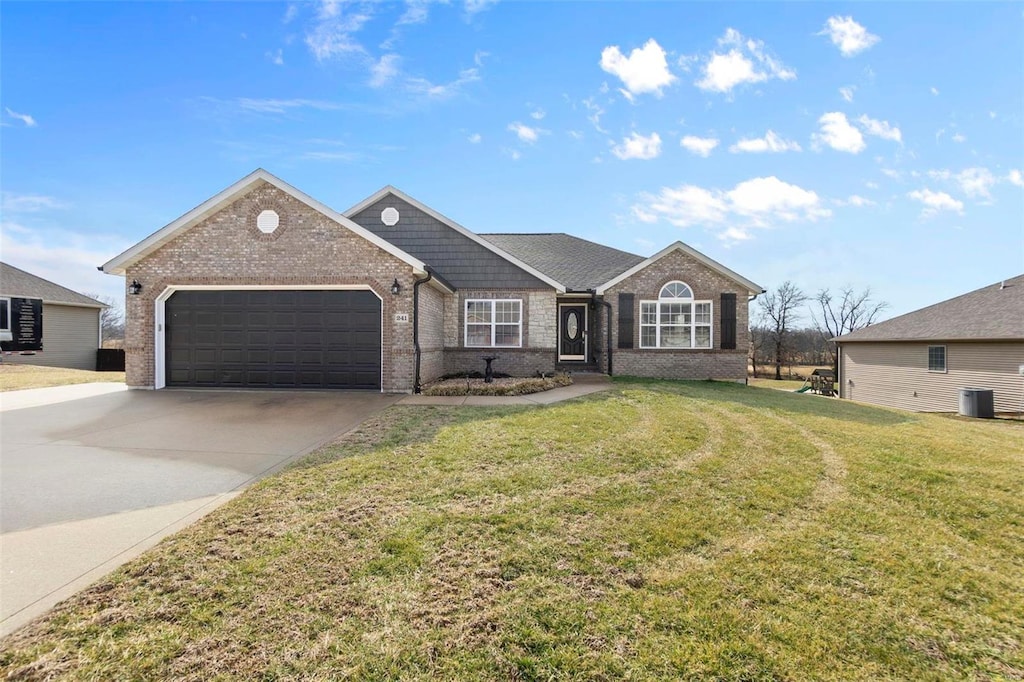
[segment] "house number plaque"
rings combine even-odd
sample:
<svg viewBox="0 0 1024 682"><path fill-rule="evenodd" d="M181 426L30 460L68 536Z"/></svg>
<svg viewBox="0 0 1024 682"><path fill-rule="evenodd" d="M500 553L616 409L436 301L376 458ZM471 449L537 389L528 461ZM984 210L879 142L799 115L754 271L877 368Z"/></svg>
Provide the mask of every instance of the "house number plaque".
<svg viewBox="0 0 1024 682"><path fill-rule="evenodd" d="M407 323L410 321L410 317L408 313L396 313L394 316L394 321L397 323Z"/></svg>

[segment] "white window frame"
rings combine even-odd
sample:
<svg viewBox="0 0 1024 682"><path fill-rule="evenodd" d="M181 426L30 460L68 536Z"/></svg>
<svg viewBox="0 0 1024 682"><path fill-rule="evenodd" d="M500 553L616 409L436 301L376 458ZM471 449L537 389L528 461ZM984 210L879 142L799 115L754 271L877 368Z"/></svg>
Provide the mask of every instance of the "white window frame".
<svg viewBox="0 0 1024 682"><path fill-rule="evenodd" d="M12 312L11 307L12 305L10 297L0 297L0 301L5 301L7 305L6 319L0 319L0 331L11 333L11 316Z"/></svg>
<svg viewBox="0 0 1024 682"><path fill-rule="evenodd" d="M692 293L693 289L684 282L676 280L664 284L659 291L659 298L655 300L641 300L639 312L639 348L644 349L666 349L680 351L703 350L714 350L714 308L713 301L690 298L661 297L666 288L674 284L680 284L686 287ZM686 325L673 325L663 321L663 306L672 304L690 304L690 323ZM690 343L689 347L669 346L662 346L662 327L685 327L689 328ZM695 347L696 331L697 327L708 327L709 346ZM709 322L705 324L697 324L696 319L696 309L697 305L707 305L709 313ZM644 322L644 305L655 305L655 320L653 324ZM655 345L644 344L644 328L655 328Z"/></svg>
<svg viewBox="0 0 1024 682"><path fill-rule="evenodd" d="M469 348L522 348L523 334L523 299L498 299L466 298L463 306L464 330L464 347ZM513 345L495 345L496 327L501 326L512 326L513 323L496 322L495 307L496 303L515 303L518 307L518 322L514 323L518 331L518 342ZM473 344L469 343L469 330L470 324L468 311L470 303L488 303L490 307L490 323L472 322L474 326L490 325L490 343L485 345Z"/></svg>
<svg viewBox="0 0 1024 682"><path fill-rule="evenodd" d="M948 373L948 350L946 345L931 344L927 346L926 359L928 371L932 373ZM942 369L932 369L931 356L931 352L933 348L942 348Z"/></svg>

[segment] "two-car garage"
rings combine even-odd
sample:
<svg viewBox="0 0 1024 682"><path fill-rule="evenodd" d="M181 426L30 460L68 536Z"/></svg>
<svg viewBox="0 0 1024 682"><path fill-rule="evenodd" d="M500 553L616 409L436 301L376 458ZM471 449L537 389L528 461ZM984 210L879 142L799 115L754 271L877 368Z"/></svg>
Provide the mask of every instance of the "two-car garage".
<svg viewBox="0 0 1024 682"><path fill-rule="evenodd" d="M370 290L300 290L283 289L195 290L174 291L164 302L166 386L185 387L347 389L381 389L381 299Z"/></svg>

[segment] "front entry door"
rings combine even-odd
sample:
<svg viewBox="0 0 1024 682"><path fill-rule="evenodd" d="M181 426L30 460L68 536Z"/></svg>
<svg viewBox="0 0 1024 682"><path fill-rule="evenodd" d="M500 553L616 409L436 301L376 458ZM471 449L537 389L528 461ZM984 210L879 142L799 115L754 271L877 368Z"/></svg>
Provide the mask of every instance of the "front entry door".
<svg viewBox="0 0 1024 682"><path fill-rule="evenodd" d="M587 356L587 333L588 323L587 316L588 306L584 304L559 304L559 361L585 361Z"/></svg>

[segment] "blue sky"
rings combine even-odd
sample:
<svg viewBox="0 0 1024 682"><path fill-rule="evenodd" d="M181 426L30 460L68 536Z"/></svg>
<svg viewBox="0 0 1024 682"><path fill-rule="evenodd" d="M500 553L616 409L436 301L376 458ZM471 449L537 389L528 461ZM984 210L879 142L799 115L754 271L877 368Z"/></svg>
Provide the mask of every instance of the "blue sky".
<svg viewBox="0 0 1024 682"><path fill-rule="evenodd" d="M3 3L0 167L3 198L1 258L75 289L122 297L122 281L94 268L260 166L340 211L390 183L477 232L566 232L647 256L679 238L769 289L789 278L810 294L823 287L870 287L897 315L1024 271L1024 14L1019 3L662 3L418 2Z"/></svg>

